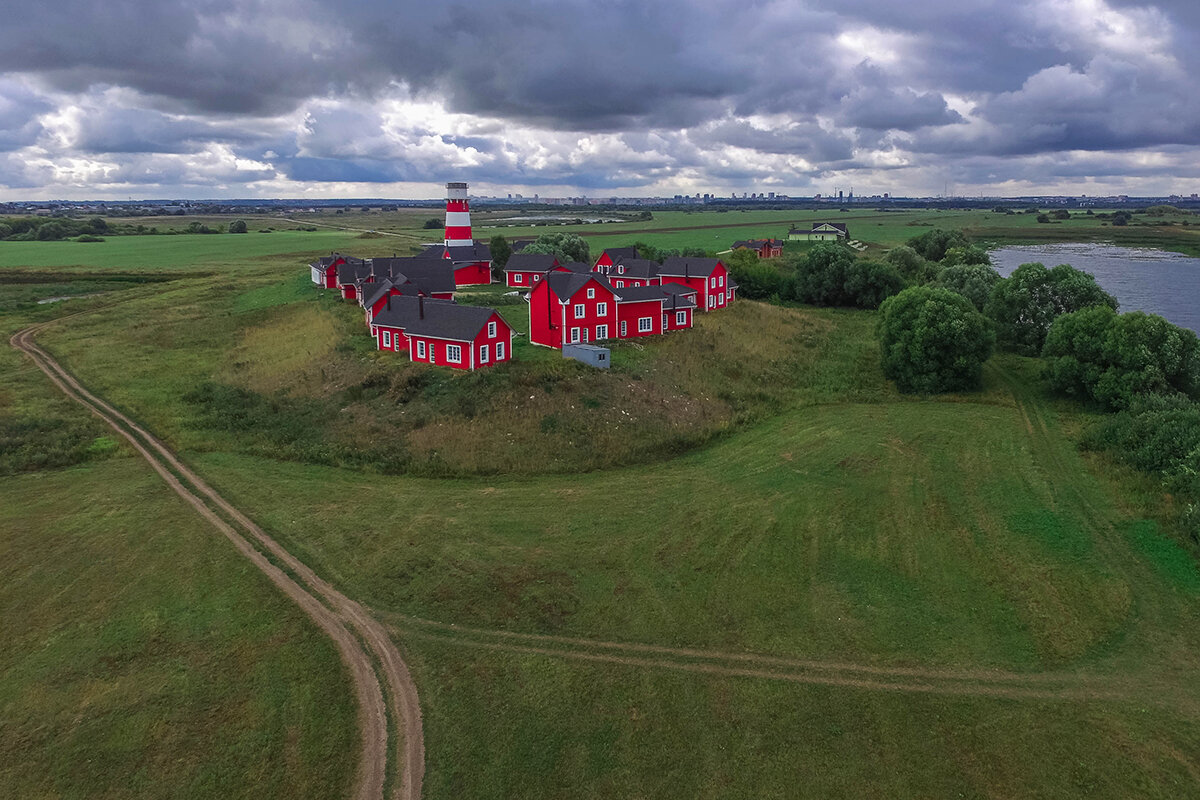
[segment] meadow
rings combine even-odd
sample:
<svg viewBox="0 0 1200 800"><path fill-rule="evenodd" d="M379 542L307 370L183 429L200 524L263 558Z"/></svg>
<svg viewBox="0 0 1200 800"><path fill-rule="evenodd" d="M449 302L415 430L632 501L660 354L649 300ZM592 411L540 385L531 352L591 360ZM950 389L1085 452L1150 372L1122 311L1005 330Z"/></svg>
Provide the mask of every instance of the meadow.
<svg viewBox="0 0 1200 800"><path fill-rule="evenodd" d="M1200 688L1192 678L1200 647L1200 578L1194 548L1174 529L1171 503L1150 480L1076 448L1090 415L1044 394L1036 361L1007 356L990 361L980 393L929 399L899 396L878 372L873 313L770 306L743 301L685 333L614 348L613 369L600 375L522 342L512 364L478 375L423 370L371 349L359 311L307 286L308 257L333 249L363 250L354 233L263 234L280 248L243 259L204 240L253 240L253 236L176 236L178 279L0 315L10 331L31 319L97 307L44 333L40 341L84 382L165 438L194 468L318 573L373 609L391 628L416 676L426 726L426 797L1200 797ZM216 674L202 696L245 712L204 715L186 692L176 705L115 693L146 726L194 725L180 743L192 771L156 762L152 741L122 750L73 739L0 734L5 762L29 765L0 775L0 786L31 787L75 753L94 751L116 776L137 760L193 797L229 797L231 784L286 795L277 767L286 750L302 776L335 765L312 784L311 796L334 796L353 766L353 715L332 648L309 631L215 536L185 515L122 446L90 448L106 432L61 400L9 351L0 420L61 419L76 427L67 467L2 477L4 541L19 557L6 574L11 603L36 605L49 595L67 606L30 619L24 643L62 634L78 612L66 582L101 596L122 584L126 610L97 606L94 621L184 617L180 648L196 641L274 666ZM267 694L267 708L289 708L306 744L288 752L289 730L260 723L256 750L209 748L204 740L259 723L235 678L280 673L303 656L319 663L278 683L319 703ZM49 700L32 667L5 668L0 684L30 721L82 706L84 726L108 724L91 681L63 679L59 699ZM169 652L144 625L121 634L129 670L152 675ZM108 269L154 271L145 236L74 247L126 247L126 263L77 263L87 281ZM918 212L881 223L878 242L904 238L958 212ZM97 540L64 560L29 544L94 530ZM56 275L73 263L17 255L0 242L0 263ZM27 646L17 658L67 669L73 653ZM70 490L88 502L70 511L52 501ZM89 569L97 550L115 554L111 570ZM307 729L332 707L328 739ZM258 598L199 605L179 596ZM499 306L519 326L524 306ZM290 626L290 634L265 635L261 626ZM20 434L36 449L47 431ZM153 569L153 591L134 577Z"/></svg>

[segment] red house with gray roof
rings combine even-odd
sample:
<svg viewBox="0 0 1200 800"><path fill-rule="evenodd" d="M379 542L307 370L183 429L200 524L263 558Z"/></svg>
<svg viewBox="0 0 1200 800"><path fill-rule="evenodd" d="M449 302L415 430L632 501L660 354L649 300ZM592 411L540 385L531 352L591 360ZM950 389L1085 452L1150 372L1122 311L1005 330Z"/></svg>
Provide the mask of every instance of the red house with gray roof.
<svg viewBox="0 0 1200 800"><path fill-rule="evenodd" d="M467 370L489 367L511 359L514 331L494 309L474 306L464 306L448 301L427 299L421 296L389 296L372 321L371 331L376 340L378 349L409 353L410 360Z"/></svg>
<svg viewBox="0 0 1200 800"><path fill-rule="evenodd" d="M658 272L664 284L673 282L697 291L697 307L704 312L724 308L734 299L737 286L730 279L728 270L719 258L711 258L677 257L667 258Z"/></svg>

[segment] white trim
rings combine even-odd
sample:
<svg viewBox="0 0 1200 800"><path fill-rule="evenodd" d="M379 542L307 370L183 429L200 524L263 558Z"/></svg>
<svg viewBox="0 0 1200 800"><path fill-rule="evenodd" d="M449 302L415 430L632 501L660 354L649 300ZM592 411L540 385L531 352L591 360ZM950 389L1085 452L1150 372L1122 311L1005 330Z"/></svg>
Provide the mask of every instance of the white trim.
<svg viewBox="0 0 1200 800"><path fill-rule="evenodd" d="M459 364L462 364L462 349L461 345L456 345L446 344L446 353L445 357L448 362ZM457 351L457 356L453 358L451 356L452 352L451 348Z"/></svg>
<svg viewBox="0 0 1200 800"><path fill-rule="evenodd" d="M676 316L676 325L687 325L687 310L678 310L675 312Z"/></svg>
<svg viewBox="0 0 1200 800"><path fill-rule="evenodd" d="M587 299L595 299L595 287L588 287L586 295Z"/></svg>
<svg viewBox="0 0 1200 800"><path fill-rule="evenodd" d="M653 332L653 317L640 317L638 320L638 333Z"/></svg>
<svg viewBox="0 0 1200 800"><path fill-rule="evenodd" d="M479 347L479 363L482 365L489 361L489 346L485 344Z"/></svg>
<svg viewBox="0 0 1200 800"><path fill-rule="evenodd" d="M496 343L496 348L495 361L499 362L504 360L506 351L504 342L500 341Z"/></svg>
<svg viewBox="0 0 1200 800"><path fill-rule="evenodd" d="M426 341L422 339L417 341L417 357L423 360L427 358L427 348Z"/></svg>
<svg viewBox="0 0 1200 800"><path fill-rule="evenodd" d="M598 341L604 340L608 338L608 324L601 324L596 327L595 339Z"/></svg>
<svg viewBox="0 0 1200 800"><path fill-rule="evenodd" d="M570 339L569 344L576 344L580 342L580 327L572 327L570 330Z"/></svg>
<svg viewBox="0 0 1200 800"><path fill-rule="evenodd" d="M596 311L597 315L602 317L607 316L607 302L600 302L597 304Z"/></svg>
<svg viewBox="0 0 1200 800"><path fill-rule="evenodd" d="M496 338L497 334L497 323L494 321L489 321L487 324L487 335L489 339Z"/></svg>
<svg viewBox="0 0 1200 800"><path fill-rule="evenodd" d="M585 304L577 304L573 304L573 319L583 319L586 315L586 311Z"/></svg>
<svg viewBox="0 0 1200 800"><path fill-rule="evenodd" d="M382 336L382 340L383 342L382 347L386 348L391 349L392 345L392 338L390 330L384 330Z"/></svg>
<svg viewBox="0 0 1200 800"><path fill-rule="evenodd" d="M627 321L623 320L619 324L619 338L627 338Z"/></svg>

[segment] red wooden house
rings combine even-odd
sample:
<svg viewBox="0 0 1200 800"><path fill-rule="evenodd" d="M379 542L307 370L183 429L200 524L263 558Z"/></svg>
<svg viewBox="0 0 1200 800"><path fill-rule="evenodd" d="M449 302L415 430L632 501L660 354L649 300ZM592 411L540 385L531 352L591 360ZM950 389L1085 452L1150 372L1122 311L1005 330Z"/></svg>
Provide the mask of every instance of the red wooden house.
<svg viewBox="0 0 1200 800"><path fill-rule="evenodd" d="M492 366L512 359L513 330L494 309L474 306L462 306L451 302L407 296L389 296L380 312L374 318L371 328L379 349L410 353L410 360L468 370Z"/></svg>
<svg viewBox="0 0 1200 800"><path fill-rule="evenodd" d="M422 258L444 258L452 263L456 286L485 285L492 283L492 264L490 248L487 244L474 239L471 245L452 246L434 245L427 248L418 256Z"/></svg>
<svg viewBox="0 0 1200 800"><path fill-rule="evenodd" d="M316 261L310 263L310 271L312 282L316 285L323 288L338 288L337 277L339 267L348 263L356 265L361 264L362 260L335 253L321 258Z"/></svg>
<svg viewBox="0 0 1200 800"><path fill-rule="evenodd" d="M621 258L617 263L609 267L600 267L606 270L605 274L616 289L630 287L634 288L661 284L659 273L660 265L652 260L633 258Z"/></svg>
<svg viewBox="0 0 1200 800"><path fill-rule="evenodd" d="M617 297L611 285L601 276L590 273L551 272L537 284L529 295L530 341L543 346L561 348L564 343L583 343L616 337L617 328Z"/></svg>
<svg viewBox="0 0 1200 800"><path fill-rule="evenodd" d="M700 310L707 311L724 308L735 298L736 284L731 281L726 266L717 258L669 257L658 271L663 283L676 283L697 290L697 306Z"/></svg>
<svg viewBox="0 0 1200 800"><path fill-rule="evenodd" d="M506 285L510 287L527 289L532 288L548 271L560 265L557 258L549 254L523 253L512 253L504 269L506 277Z"/></svg>
<svg viewBox="0 0 1200 800"><path fill-rule="evenodd" d="M673 283L667 283L660 287L666 296L666 300L663 305L664 330L668 332L690 328L693 324L693 316L696 305L697 292L689 287Z"/></svg>
<svg viewBox="0 0 1200 800"><path fill-rule="evenodd" d="M617 337L622 339L661 334L665 332L664 307L668 299L667 293L658 287L647 286L629 288L616 290L618 317Z"/></svg>
<svg viewBox="0 0 1200 800"><path fill-rule="evenodd" d="M747 249L754 251L759 258L772 258L781 256L783 248L783 241L774 239L763 239L761 240L743 240L734 242L731 248L732 250Z"/></svg>
<svg viewBox="0 0 1200 800"><path fill-rule="evenodd" d="M621 258L638 258L636 246L629 246L627 247L609 248L604 250L593 266L599 272L603 274L608 274L608 271L600 268L610 267L617 263Z"/></svg>

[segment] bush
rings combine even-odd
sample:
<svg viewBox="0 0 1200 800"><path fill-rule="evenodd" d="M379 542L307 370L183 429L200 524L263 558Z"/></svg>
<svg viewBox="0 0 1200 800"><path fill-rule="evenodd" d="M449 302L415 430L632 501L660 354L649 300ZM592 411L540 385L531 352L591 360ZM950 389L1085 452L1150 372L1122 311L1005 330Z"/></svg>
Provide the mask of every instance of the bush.
<svg viewBox="0 0 1200 800"><path fill-rule="evenodd" d="M907 282L893 266L883 262L871 260L854 260L847 272L845 282L846 295L852 299L855 306L862 308L878 308L883 301L897 294L906 288Z"/></svg>
<svg viewBox="0 0 1200 800"><path fill-rule="evenodd" d="M424 221L422 228L428 230L438 229L443 227L443 221L437 218L429 218Z"/></svg>
<svg viewBox="0 0 1200 800"><path fill-rule="evenodd" d="M493 265L493 277L499 281L503 282L505 278L504 269L512 253L511 247L506 238L500 234L495 234L489 242L489 247L491 254Z"/></svg>
<svg viewBox="0 0 1200 800"><path fill-rule="evenodd" d="M996 284L1002 279L999 273L990 265L977 263L948 266L940 271L932 285L936 287L948 289L965 297L981 312L984 308Z"/></svg>
<svg viewBox="0 0 1200 800"><path fill-rule="evenodd" d="M83 234L75 238L77 242L91 243L104 242L104 238L88 234Z"/></svg>
<svg viewBox="0 0 1200 800"><path fill-rule="evenodd" d="M766 300L785 292L787 281L784 275L775 264L761 261L754 256L749 260L731 258L723 262L729 268L732 278L739 285L738 292L739 296L749 299Z"/></svg>
<svg viewBox="0 0 1200 800"><path fill-rule="evenodd" d="M231 222L228 229L230 234L242 234L247 233L247 225L245 221L240 219Z"/></svg>
<svg viewBox="0 0 1200 800"><path fill-rule="evenodd" d="M1105 417L1084 435L1082 443L1086 449L1108 451L1121 461L1146 472L1157 474L1165 479L1170 489L1187 493L1194 500L1200 500L1200 406L1180 396L1148 395L1134 400L1126 410Z"/></svg>
<svg viewBox="0 0 1200 800"><path fill-rule="evenodd" d="M905 290L883 302L877 327L883 373L903 392L927 394L973 389L979 387L983 363L991 355L995 338L990 322L977 311L966 298L949 290L929 287L913 287Z"/></svg>
<svg viewBox="0 0 1200 800"><path fill-rule="evenodd" d="M991 265L991 260L987 251L982 248L972 245L949 247L940 263L943 266L970 265Z"/></svg>
<svg viewBox="0 0 1200 800"><path fill-rule="evenodd" d="M52 241L64 239L68 234L66 227L61 223L55 221L43 224L37 228L36 238L40 241Z"/></svg>
<svg viewBox="0 0 1200 800"><path fill-rule="evenodd" d="M1045 374L1052 389L1061 393L1097 402L1110 409L1128 409L1139 395L1178 393L1190 399L1200 399L1200 339L1191 331L1174 325L1161 317L1138 312L1119 314L1107 306L1097 306L1061 316L1054 321L1047 336L1043 356L1047 359Z"/></svg>
<svg viewBox="0 0 1200 800"><path fill-rule="evenodd" d="M801 302L825 306L875 308L885 298L897 293L905 287L906 282L893 265L876 261L860 261L843 245L836 243L818 243L795 263L795 275L792 286L792 297Z"/></svg>
<svg viewBox="0 0 1200 800"><path fill-rule="evenodd" d="M1038 262L1019 266L1011 276L996 283L984 311L996 324L998 340L1004 346L1016 352L1032 356L1040 355L1049 327L1058 316L1101 304L1116 310L1118 301L1101 289L1090 274L1062 264L1050 270Z"/></svg>

